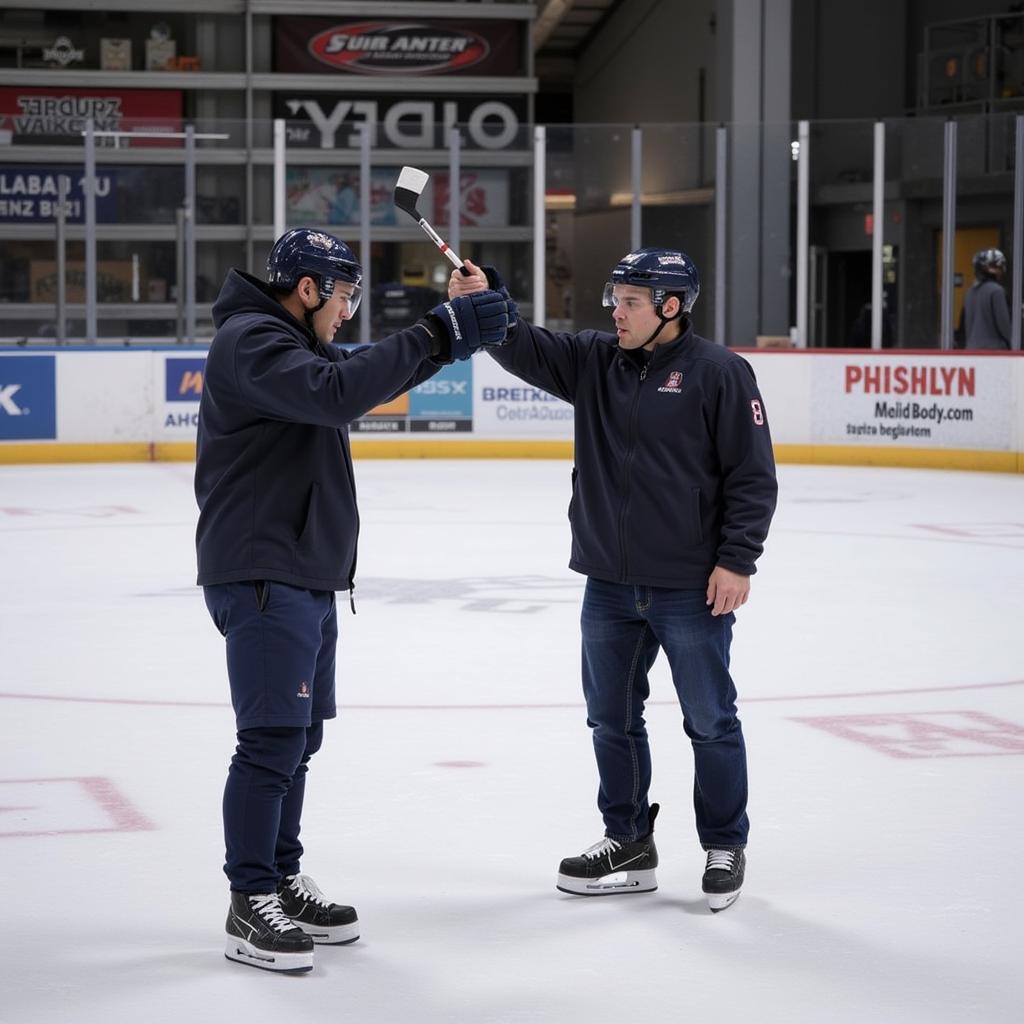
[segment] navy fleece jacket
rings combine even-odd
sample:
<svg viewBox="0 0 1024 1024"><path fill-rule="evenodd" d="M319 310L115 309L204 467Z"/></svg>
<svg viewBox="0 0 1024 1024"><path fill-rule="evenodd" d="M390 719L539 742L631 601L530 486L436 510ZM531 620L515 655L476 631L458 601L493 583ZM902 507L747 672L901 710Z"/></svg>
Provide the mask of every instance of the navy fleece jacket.
<svg viewBox="0 0 1024 1024"><path fill-rule="evenodd" d="M521 320L506 345L489 353L515 376L574 405L575 437L570 517L572 536L571 569L606 581L684 589L704 588L715 565L746 575L754 574L776 504L777 486L772 446L764 407L751 366L740 355L694 334L688 319L679 338L657 346L652 352L620 350L615 335L590 330L578 334L552 333Z"/></svg>
<svg viewBox="0 0 1024 1024"><path fill-rule="evenodd" d="M195 492L200 511L196 537L199 585L260 579L275 580L314 590L351 589L354 580L359 522L347 424L433 375L441 367L429 360L430 334L422 322L354 352L319 343L281 304L267 286L248 274L232 269L212 309L217 331L209 349L199 414Z"/></svg>

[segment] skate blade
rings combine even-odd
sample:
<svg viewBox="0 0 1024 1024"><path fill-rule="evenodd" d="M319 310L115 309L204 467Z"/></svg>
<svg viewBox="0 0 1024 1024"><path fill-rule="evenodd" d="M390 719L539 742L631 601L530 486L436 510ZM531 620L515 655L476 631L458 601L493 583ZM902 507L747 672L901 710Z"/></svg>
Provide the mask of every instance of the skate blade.
<svg viewBox="0 0 1024 1024"><path fill-rule="evenodd" d="M619 894L631 894L651 892L657 889L656 873L652 868L648 870L619 872L593 879L581 879L559 873L556 888L560 891L575 895L592 896Z"/></svg>
<svg viewBox="0 0 1024 1024"><path fill-rule="evenodd" d="M359 939L360 935L358 920L344 925L332 927L319 928L293 919L294 923L304 932L312 938L315 944L334 945L343 945L352 943Z"/></svg>
<svg viewBox="0 0 1024 1024"><path fill-rule="evenodd" d="M741 889L734 892L723 894L706 894L710 908L713 913L717 913L727 908L733 904L740 894Z"/></svg>
<svg viewBox="0 0 1024 1024"><path fill-rule="evenodd" d="M256 949L253 945L241 939L228 935L225 947L225 957L230 960L261 969L283 973L305 973L313 969L313 951L298 953L270 953Z"/></svg>

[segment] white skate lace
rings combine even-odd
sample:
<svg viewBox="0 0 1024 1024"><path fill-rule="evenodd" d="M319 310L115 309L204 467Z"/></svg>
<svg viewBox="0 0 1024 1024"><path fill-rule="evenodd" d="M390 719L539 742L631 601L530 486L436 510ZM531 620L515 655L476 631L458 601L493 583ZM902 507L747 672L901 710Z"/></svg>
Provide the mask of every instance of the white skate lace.
<svg viewBox="0 0 1024 1024"><path fill-rule="evenodd" d="M301 873L290 878L287 882L289 888L301 898L319 905L325 908L329 908L330 904L322 892L310 876Z"/></svg>
<svg viewBox="0 0 1024 1024"><path fill-rule="evenodd" d="M708 854L706 870L723 870L731 872L737 851L733 850L709 850Z"/></svg>
<svg viewBox="0 0 1024 1024"><path fill-rule="evenodd" d="M606 854L617 851L621 848L621 843L608 837L606 837L583 852L582 857L586 859L597 859Z"/></svg>
<svg viewBox="0 0 1024 1024"><path fill-rule="evenodd" d="M266 923L279 932L284 932L295 927L294 923L283 913L278 894L272 893L264 895L250 895L249 900L251 907Z"/></svg>

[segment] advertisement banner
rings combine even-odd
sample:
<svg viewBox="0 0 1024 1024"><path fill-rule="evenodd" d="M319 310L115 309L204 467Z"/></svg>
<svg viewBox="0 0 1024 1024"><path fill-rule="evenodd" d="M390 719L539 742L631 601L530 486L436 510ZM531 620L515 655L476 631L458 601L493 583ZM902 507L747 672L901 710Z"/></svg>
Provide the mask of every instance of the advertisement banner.
<svg viewBox="0 0 1024 1024"><path fill-rule="evenodd" d="M83 185L84 175L77 172L69 173L66 166L0 165L0 222L28 223L53 220L57 215L61 184L65 195L65 216L68 223L82 223L84 219ZM110 174L96 174L96 207L98 220L110 219L115 211L114 192L114 177Z"/></svg>
<svg viewBox="0 0 1024 1024"><path fill-rule="evenodd" d="M1010 450L1012 440L1007 429L1013 401L1011 360L996 357L966 360L963 356L889 355L819 355L811 362L811 442L986 450Z"/></svg>
<svg viewBox="0 0 1024 1024"><path fill-rule="evenodd" d="M472 368L470 360L445 367L436 375L410 391L373 410L366 416L350 425L351 434L465 433L473 427ZM186 357L164 356L163 377L158 393L164 396L157 408L158 435L161 440L191 440L195 438L206 361L205 354ZM0 401L4 395L0 384Z"/></svg>
<svg viewBox="0 0 1024 1024"><path fill-rule="evenodd" d="M182 128L182 93L178 90L127 90L88 88L25 87L0 87L0 131L8 142L15 144L81 144L86 122L91 118L97 131L121 131L180 132ZM182 146L182 140L139 139L133 140L99 137L96 146L114 146L119 140L120 146Z"/></svg>
<svg viewBox="0 0 1024 1024"><path fill-rule="evenodd" d="M0 440L51 440L56 438L56 380L55 357L43 355L5 355L0 361Z"/></svg>
<svg viewBox="0 0 1024 1024"><path fill-rule="evenodd" d="M290 166L286 172L286 199L288 223L292 226L315 225L358 225L360 221L360 173L358 169ZM370 214L372 225L395 225L397 221L393 198L394 186L400 172L400 167L390 168L373 168L371 176Z"/></svg>
<svg viewBox="0 0 1024 1024"><path fill-rule="evenodd" d="M317 93L309 94L279 93L274 96L273 117L285 119L288 148L356 149L361 145L361 124L368 124L371 134L371 146L375 148L428 149L446 148L446 131L457 125L463 128L463 142L467 151L475 148L492 150L527 146L526 134L520 127L526 113L525 98L479 95L447 99L383 97L379 94L356 96Z"/></svg>
<svg viewBox="0 0 1024 1024"><path fill-rule="evenodd" d="M194 440L198 424L199 404L202 394L206 357L202 355L189 357L165 357L162 389L157 390L158 397L162 390L164 401L157 406L158 436L163 440Z"/></svg>
<svg viewBox="0 0 1024 1024"><path fill-rule="evenodd" d="M293 226L310 225L331 225L354 226L360 224L360 174L358 169L290 166L286 172L286 199L289 223ZM507 226L509 222L509 172L503 169L465 171L460 174L460 221L463 226ZM372 225L394 225L399 222L393 199L394 190L401 168L374 167L371 177L370 217ZM420 212L435 224L448 224L449 176L446 171L433 174L419 204ZM0 211L3 203L2 181L0 176Z"/></svg>
<svg viewBox="0 0 1024 1024"><path fill-rule="evenodd" d="M405 394L371 410L365 417L350 423L350 433L399 434L408 433L409 395Z"/></svg>
<svg viewBox="0 0 1024 1024"><path fill-rule="evenodd" d="M472 75L511 76L523 75L523 22L432 20L424 19L366 20L287 16L274 18L274 70L278 72L301 73L413 76L434 75Z"/></svg>
<svg viewBox="0 0 1024 1024"><path fill-rule="evenodd" d="M96 215L98 223L132 222L141 223L173 223L175 208L182 204L184 193L184 175L181 168L164 166L124 167L99 165L96 176ZM84 223L84 174L80 169L63 165L2 164L0 168L0 223L27 223L52 222L57 214L61 183L65 191L65 215L67 223ZM217 222L218 207L200 195L197 200L205 222Z"/></svg>
<svg viewBox="0 0 1024 1024"><path fill-rule="evenodd" d="M405 394L373 410L365 417L351 424L351 434L461 433L473 431L472 374L472 361L465 361L444 367L436 375Z"/></svg>
<svg viewBox="0 0 1024 1024"><path fill-rule="evenodd" d="M459 433L472 431L473 425L472 386L474 360L466 360L443 368L438 374L414 388L409 394L410 431L416 433Z"/></svg>
<svg viewBox="0 0 1024 1024"><path fill-rule="evenodd" d="M573 439L573 407L549 394L525 383L507 372L491 358L478 356L474 360L475 367L473 392L474 432L483 436L564 439Z"/></svg>
<svg viewBox="0 0 1024 1024"><path fill-rule="evenodd" d="M197 402L201 399L206 361L205 357L191 358L168 357L165 366L165 401L170 403L177 402Z"/></svg>
<svg viewBox="0 0 1024 1024"><path fill-rule="evenodd" d="M470 170L460 171L459 181L460 189L459 212L461 225L473 227L482 226L493 227L509 225L509 171L501 169L495 170ZM450 176L447 172L432 175L433 197L432 207L434 224L449 224Z"/></svg>

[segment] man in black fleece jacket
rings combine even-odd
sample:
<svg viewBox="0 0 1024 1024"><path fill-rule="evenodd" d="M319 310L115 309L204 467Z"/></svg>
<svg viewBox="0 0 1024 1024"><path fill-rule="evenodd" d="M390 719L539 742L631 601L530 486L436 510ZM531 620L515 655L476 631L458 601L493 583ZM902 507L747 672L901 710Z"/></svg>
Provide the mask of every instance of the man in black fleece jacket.
<svg viewBox="0 0 1024 1024"><path fill-rule="evenodd" d="M355 909L329 902L308 875L300 874L300 821L308 760L321 746L324 719L335 717L336 589L353 589L359 521L347 424L432 376L444 364L470 357L481 346L502 344L508 329L508 305L500 295L485 291L440 305L408 329L351 353L330 344L338 328L358 308L361 267L347 244L329 234L297 228L280 237L268 257L268 284L237 270L230 271L212 310L217 330L208 354L199 416L195 489L200 512L197 530L198 577L213 621L226 639L228 671L238 739L224 791L225 868L231 890L226 949L227 958L267 970L299 972L313 968L313 943L342 944L359 938Z"/></svg>
<svg viewBox="0 0 1024 1024"><path fill-rule="evenodd" d="M569 517L572 528L571 568L587 576L581 621L583 686L600 779L598 800L606 836L579 856L561 861L557 888L583 896L655 890L658 857L652 833L658 805L648 803L651 762L643 714L649 671L660 648L669 662L695 761L694 800L698 837L708 855L702 884L712 910L722 910L736 900L743 882L748 831L746 756L729 661L734 611L745 603L776 503L777 481L765 409L751 367L739 355L694 334L689 315L700 289L696 268L684 253L669 249L644 249L622 257L605 288L604 305L611 308L615 332L552 333L520 320L511 330L507 345L490 353L508 371L574 406L575 440ZM490 286L509 296L494 269L469 266L471 275L452 274L448 294L459 297Z"/></svg>

